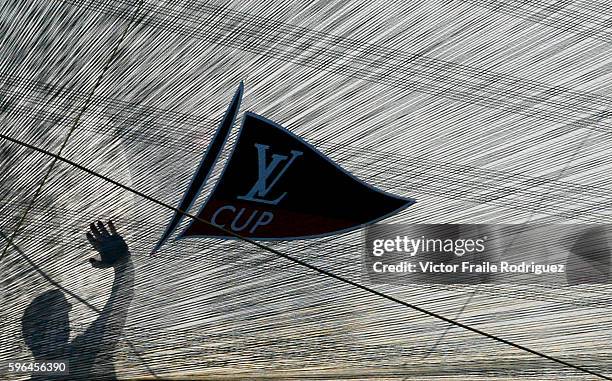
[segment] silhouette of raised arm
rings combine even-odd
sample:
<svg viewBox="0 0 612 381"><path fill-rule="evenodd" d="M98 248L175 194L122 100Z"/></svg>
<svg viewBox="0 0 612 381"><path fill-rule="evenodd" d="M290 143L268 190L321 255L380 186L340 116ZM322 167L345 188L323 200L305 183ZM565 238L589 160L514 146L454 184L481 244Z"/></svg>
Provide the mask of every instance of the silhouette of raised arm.
<svg viewBox="0 0 612 381"><path fill-rule="evenodd" d="M94 268L114 268L114 279L110 296L97 319L88 327L86 331L72 342L71 349L71 376L76 376L76 371L93 379L116 379L113 364L113 356L127 318L128 309L133 298L134 270L127 245L123 239L117 232L113 223L109 220L108 229L98 220L96 224L90 224L90 231L86 235L89 241L99 254L99 258L91 258L90 262Z"/></svg>

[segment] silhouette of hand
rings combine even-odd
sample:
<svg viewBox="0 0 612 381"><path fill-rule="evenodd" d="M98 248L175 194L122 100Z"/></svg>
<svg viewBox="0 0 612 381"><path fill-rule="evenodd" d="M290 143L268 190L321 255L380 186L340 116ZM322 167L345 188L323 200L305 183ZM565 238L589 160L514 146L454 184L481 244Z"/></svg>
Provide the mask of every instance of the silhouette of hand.
<svg viewBox="0 0 612 381"><path fill-rule="evenodd" d="M109 230L107 230L103 223L99 221L90 224L90 231L86 233L87 238L92 245L99 253L100 259L90 258L89 260L93 267L98 268L106 268L114 266L128 258L130 254L127 245L122 237L117 232L113 223L109 219L108 224Z"/></svg>

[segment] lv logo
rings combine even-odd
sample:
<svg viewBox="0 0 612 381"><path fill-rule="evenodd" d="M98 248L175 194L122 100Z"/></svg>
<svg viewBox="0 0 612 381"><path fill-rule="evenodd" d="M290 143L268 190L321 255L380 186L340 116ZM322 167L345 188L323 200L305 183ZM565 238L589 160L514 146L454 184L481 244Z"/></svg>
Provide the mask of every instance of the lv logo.
<svg viewBox="0 0 612 381"><path fill-rule="evenodd" d="M303 151L290 150L291 157L279 154L273 154L271 159L267 164L266 160L268 149L271 148L267 145L255 143L258 155L258 179L247 194L242 196L237 196L238 199L268 204L276 205L286 196L287 192L283 192L280 196L272 200L265 198L274 186L294 161L297 158L303 154ZM281 169L277 172L275 176L272 175L282 162L284 164Z"/></svg>

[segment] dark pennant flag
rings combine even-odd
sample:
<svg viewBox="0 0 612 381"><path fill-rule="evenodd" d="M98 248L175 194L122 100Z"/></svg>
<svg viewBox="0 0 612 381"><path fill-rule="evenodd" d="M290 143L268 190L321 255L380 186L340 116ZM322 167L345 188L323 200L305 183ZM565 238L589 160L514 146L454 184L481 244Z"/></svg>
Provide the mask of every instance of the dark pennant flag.
<svg viewBox="0 0 612 381"><path fill-rule="evenodd" d="M226 239L235 238L215 226L219 226L254 240L290 240L322 237L349 231L381 220L406 208L414 203L414 199L398 197L369 186L337 165L298 136L274 122L254 113L246 112L232 153L215 187L198 213L198 217L213 224L206 224L195 220L177 237L208 237ZM234 98L181 204L189 207L204 184L211 167L221 150L217 147L225 144L229 128L235 117L242 94L242 84ZM180 216L175 215L164 235L157 246L156 251L177 226Z"/></svg>

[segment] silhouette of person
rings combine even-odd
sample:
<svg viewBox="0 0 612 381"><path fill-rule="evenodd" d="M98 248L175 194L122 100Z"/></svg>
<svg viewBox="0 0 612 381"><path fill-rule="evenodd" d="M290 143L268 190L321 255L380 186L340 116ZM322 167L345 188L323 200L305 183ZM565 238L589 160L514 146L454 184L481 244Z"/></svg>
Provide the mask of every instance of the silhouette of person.
<svg viewBox="0 0 612 381"><path fill-rule="evenodd" d="M71 307L61 290L47 291L33 300L26 309L22 318L22 333L25 341L37 362L46 362L68 360L69 375L33 375L31 380L116 380L112 357L127 317L127 311L133 297L133 287L134 271L127 245L121 236L117 234L115 226L109 220L108 231L102 222L97 220L97 224L90 224L90 232L86 233L88 240L97 251L99 258L90 258L90 262L94 268L114 268L114 279L110 297L96 320L84 332L69 343L69 311Z"/></svg>

